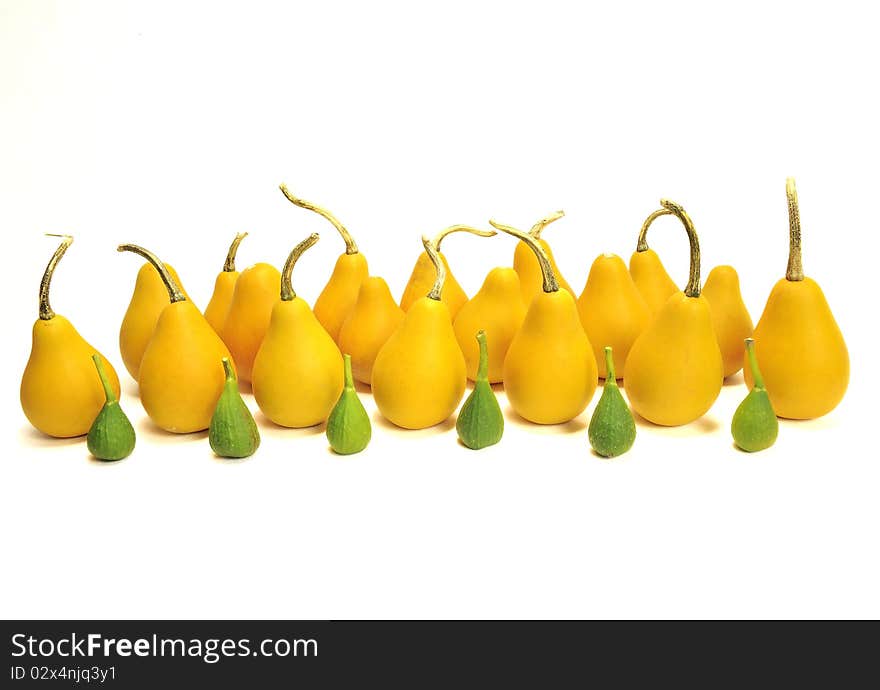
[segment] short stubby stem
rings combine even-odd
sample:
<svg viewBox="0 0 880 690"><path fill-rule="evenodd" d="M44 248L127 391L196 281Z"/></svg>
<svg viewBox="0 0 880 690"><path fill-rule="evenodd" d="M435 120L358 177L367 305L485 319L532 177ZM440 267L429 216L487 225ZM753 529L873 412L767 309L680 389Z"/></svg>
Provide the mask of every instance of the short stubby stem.
<svg viewBox="0 0 880 690"><path fill-rule="evenodd" d="M609 346L604 346L604 353L606 368L606 382L616 385L616 375L613 358L612 348Z"/></svg>
<svg viewBox="0 0 880 690"><path fill-rule="evenodd" d="M224 371L225 377L227 382L235 382L237 379L233 368L230 361L228 357L223 357L221 360Z"/></svg>

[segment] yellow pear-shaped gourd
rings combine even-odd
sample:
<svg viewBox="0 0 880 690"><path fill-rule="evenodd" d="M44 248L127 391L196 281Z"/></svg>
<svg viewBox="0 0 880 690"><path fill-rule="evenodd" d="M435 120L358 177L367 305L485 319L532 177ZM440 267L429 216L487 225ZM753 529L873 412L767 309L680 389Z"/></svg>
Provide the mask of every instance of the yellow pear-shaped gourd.
<svg viewBox="0 0 880 690"><path fill-rule="evenodd" d="M650 215L644 222L639 234L636 251L632 255L630 259L629 268L633 281L643 298L652 316L658 313L670 296L679 290L665 269L657 253L648 247L646 236L650 225L660 216L668 215L672 212L665 208L661 208Z"/></svg>
<svg viewBox="0 0 880 690"><path fill-rule="evenodd" d="M404 312L396 303L385 280L379 277L371 276L366 279L361 286L355 306L341 327L338 340L340 350L351 356L351 365L354 378L362 383L370 385L374 361L379 351L404 318Z"/></svg>
<svg viewBox="0 0 880 690"><path fill-rule="evenodd" d="M138 379L140 397L146 413L157 426L169 432L187 433L208 429L218 399L225 383L225 375L218 363L224 357L230 357L228 349L196 306L185 296L167 268L153 253L137 245L123 244L117 248L119 252L128 251L140 255L156 268L166 289L166 305L160 314L140 364Z"/></svg>
<svg viewBox="0 0 880 690"><path fill-rule="evenodd" d="M275 267L267 263L260 262L243 270L237 280L221 333L222 339L229 349L237 368L239 381L251 382L252 378L252 367L257 353L268 329L274 305L277 301L281 285L281 275Z"/></svg>
<svg viewBox="0 0 880 690"><path fill-rule="evenodd" d="M59 261L73 241L71 236L49 234L63 239L44 272L39 288L39 317L32 328L32 349L21 379L20 400L22 409L30 423L38 430L47 435L60 438L80 436L86 434L102 408L106 399L102 382L95 374L95 365L91 356L99 354L114 394L119 397L120 384L116 373L109 361L80 335L69 320L53 311L49 301L50 282Z"/></svg>
<svg viewBox="0 0 880 690"><path fill-rule="evenodd" d="M647 305L634 283L622 259L618 255L602 254L593 262L584 288L577 302L580 319L588 338L593 345L600 378L607 378L605 350L611 346L615 373L618 378L624 378L625 362L631 346L647 325L650 315Z"/></svg>
<svg viewBox="0 0 880 690"><path fill-rule="evenodd" d="M461 308L453 323L457 340L465 357L468 378L475 381L478 372L480 357L480 343L475 336L481 330L485 332L488 351L488 368L487 375L489 383L497 383L503 381L503 364L509 346L525 318L526 307L521 298L519 277L515 269L498 267L491 270L487 275L480 290Z"/></svg>
<svg viewBox="0 0 880 690"><path fill-rule="evenodd" d="M581 325L574 297L566 290L560 288L547 255L537 240L531 235L494 221L489 221L494 227L518 238L529 246L539 261L543 278L542 289L531 301L522 324L508 348L503 367L504 390L512 407L522 417L537 424L557 424L572 420L586 408L597 386L597 365L591 344Z"/></svg>
<svg viewBox="0 0 880 690"><path fill-rule="evenodd" d="M355 306L362 283L367 279L369 273L367 260L359 251L355 242L349 232L333 214L323 208L292 195L283 183L280 187L286 198L299 207L315 212L331 222L344 240L346 247L345 252L339 256L330 278L314 303L314 315L335 341L339 343L339 333L343 324Z"/></svg>
<svg viewBox="0 0 880 690"><path fill-rule="evenodd" d="M754 332L755 351L771 403L778 416L793 419L814 419L832 411L842 399L848 386L850 367L847 346L821 288L814 280L804 276L802 265L800 219L794 179L789 178L786 185L790 223L790 253L786 277L777 282L771 292ZM745 366L745 379L750 388L754 382L749 366Z"/></svg>
<svg viewBox="0 0 880 690"><path fill-rule="evenodd" d="M134 290L120 328L119 337L119 346L124 365L133 379L138 380L140 363L147 345L151 337L160 314L168 303L168 293L156 268L151 263L144 263L138 272ZM188 301L190 299L175 269L169 264L163 264Z"/></svg>
<svg viewBox="0 0 880 690"><path fill-rule="evenodd" d="M722 265L712 269L703 287L702 293L710 305L714 329L722 356L725 378L733 375L743 368L745 353L745 339L751 337L753 330L753 323L742 298L738 274L732 266Z"/></svg>
<svg viewBox="0 0 880 690"><path fill-rule="evenodd" d="M525 242L521 241L516 244L514 252L513 266L519 277L522 300L527 307L533 298L543 290L543 276L541 266L530 246ZM567 291L576 299L576 294L560 272L549 244L541 237L541 233L547 225L563 217L564 211L558 211L537 222L530 230L528 234L535 239L547 256L559 287Z"/></svg>
<svg viewBox="0 0 880 690"><path fill-rule="evenodd" d="M235 259L239 245L248 233L238 233L229 248L223 268L216 278L213 292L208 304L205 309L204 316L216 333L220 335L231 303L236 282L240 273L236 270Z"/></svg>
<svg viewBox="0 0 880 690"><path fill-rule="evenodd" d="M326 420L340 396L344 383L344 362L338 347L305 301L294 292L292 285L292 271L299 256L319 240L318 234L312 234L293 249L288 257L282 270L280 296L272 310L270 324L253 364L252 388L255 399L263 414L274 423L284 427L300 428L313 426Z"/></svg>
<svg viewBox="0 0 880 690"><path fill-rule="evenodd" d="M372 372L372 390L379 412L395 425L408 429L422 429L441 423L452 415L461 401L467 381L465 360L455 336L448 307L441 298L447 271L435 242L423 237L422 242L434 268L435 280L427 295L414 302L397 329L390 337L377 355ZM447 231L462 230L485 236L484 232L465 226L453 226ZM446 230L437 237L446 235Z"/></svg>
<svg viewBox="0 0 880 690"><path fill-rule="evenodd" d="M467 302L468 297L455 278L445 257L440 250L441 243L448 234L462 230L484 237L495 236L495 232L474 229L456 225L443 230L433 238L432 243L437 250L445 272L445 280L442 287L441 299L447 307L450 317L454 320L462 306ZM401 308L406 312L417 302L424 299L425 294L431 291L436 277L436 271L431 258L425 250L419 256L415 264L400 301Z"/></svg>
<svg viewBox="0 0 880 690"><path fill-rule="evenodd" d="M632 408L644 418L656 424L667 426L683 425L696 420L708 411L720 392L723 381L723 362L713 326L709 303L700 291L700 255L699 242L691 219L681 206L668 200L661 200L661 206L680 219L688 235L690 247L690 268L689 281L684 292L678 291L670 296L632 346L625 363L624 386Z"/></svg>

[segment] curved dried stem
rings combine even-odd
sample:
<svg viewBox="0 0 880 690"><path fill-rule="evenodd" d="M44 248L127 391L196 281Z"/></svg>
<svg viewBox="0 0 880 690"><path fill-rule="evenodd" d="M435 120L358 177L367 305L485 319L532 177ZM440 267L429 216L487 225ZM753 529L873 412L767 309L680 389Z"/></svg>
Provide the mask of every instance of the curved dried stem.
<svg viewBox="0 0 880 690"><path fill-rule="evenodd" d="M235 261L238 248L241 242L248 234L246 231L242 233L238 233L230 245L223 268L223 272L236 272Z"/></svg>
<svg viewBox="0 0 880 690"><path fill-rule="evenodd" d="M49 233L45 236L62 238L62 241L52 256L47 266L41 279L39 290L39 318L42 320L50 320L55 317L55 313L50 306L49 297L50 284L58 263L67 250L73 242L73 237L69 235Z"/></svg>
<svg viewBox="0 0 880 690"><path fill-rule="evenodd" d="M639 233L636 251L641 252L647 251L649 247L646 240L646 235L649 228L656 219L662 216L672 214L672 211L665 208L662 208L653 212L644 222Z"/></svg>
<svg viewBox="0 0 880 690"><path fill-rule="evenodd" d="M490 219L489 223L494 227L499 230L515 237L526 243L530 247L537 257L542 272L543 280L543 292L548 293L557 292L559 289L558 281L553 271L552 266L546 253L539 243L537 239L530 234L507 225L502 224Z"/></svg>
<svg viewBox="0 0 880 690"><path fill-rule="evenodd" d="M431 289L427 295L428 298L435 300L440 301L442 297L442 291L446 277L446 270L445 265L440 256L435 241L430 240L423 234L422 241L425 251L429 257L435 269L436 275L435 281Z"/></svg>
<svg viewBox="0 0 880 690"><path fill-rule="evenodd" d="M432 242L439 253L440 246L443 239L450 234L457 232L465 232L482 237L491 237L497 234L494 230L483 230L466 225L453 225L442 230L433 238Z"/></svg>
<svg viewBox="0 0 880 690"><path fill-rule="evenodd" d="M684 294L689 297L699 297L701 293L700 274L700 266L701 260L699 242L692 220L681 205L669 200L661 199L661 206L681 221L684 226L688 236L690 248L690 263L689 280L684 290Z"/></svg>
<svg viewBox="0 0 880 690"><path fill-rule="evenodd" d="M350 255L358 253L358 248L350 233L336 217L326 209L317 205L302 199L292 194L283 182L279 187L283 194L290 202L299 207L316 213L320 215L330 222L336 229L344 241L346 246L346 254Z"/></svg>
<svg viewBox="0 0 880 690"><path fill-rule="evenodd" d="M788 204L789 222L789 234L790 246L788 263L786 275L786 280L795 282L804 280L804 273L802 264L801 231L798 200L794 177L786 179L786 192Z"/></svg>
<svg viewBox="0 0 880 690"><path fill-rule="evenodd" d="M283 267L281 275L281 301L291 301L297 296L292 286L292 271L296 263L302 254L319 240L319 235L313 232L311 235L296 245L290 253Z"/></svg>
<svg viewBox="0 0 880 690"><path fill-rule="evenodd" d="M132 244L122 244L117 247L117 251L122 252L126 251L135 253L141 256L151 263L156 269L159 274L162 281L168 291L171 303L186 301L186 298L181 289L172 276L163 262L152 252L142 247Z"/></svg>
<svg viewBox="0 0 880 690"><path fill-rule="evenodd" d="M565 214L563 210L559 210L543 218L533 225L528 234L536 239L540 239L540 235L546 226L562 218Z"/></svg>

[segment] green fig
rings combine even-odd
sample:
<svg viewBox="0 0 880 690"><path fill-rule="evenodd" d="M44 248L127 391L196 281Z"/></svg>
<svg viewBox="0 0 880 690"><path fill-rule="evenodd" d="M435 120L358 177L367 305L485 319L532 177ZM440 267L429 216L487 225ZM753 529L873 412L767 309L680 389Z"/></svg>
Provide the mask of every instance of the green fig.
<svg viewBox="0 0 880 690"><path fill-rule="evenodd" d="M504 429L504 419L500 406L488 381L488 348L485 332L481 330L475 335L479 345L479 355L478 366L473 390L463 404L457 418L456 429L460 440L468 448L478 450L496 444L501 440Z"/></svg>
<svg viewBox="0 0 880 690"><path fill-rule="evenodd" d="M235 373L228 358L224 356L221 360L225 375L225 384L215 407L209 426L209 442L212 449L218 456L228 458L245 458L255 453L260 444L260 434L251 412L241 397Z"/></svg>
<svg viewBox="0 0 880 690"><path fill-rule="evenodd" d="M588 430L589 442L597 454L608 458L618 456L628 451L633 445L636 435L635 423L629 407L622 395L617 384L611 347L605 346L604 351L607 375L601 397L593 413Z"/></svg>
<svg viewBox="0 0 880 690"><path fill-rule="evenodd" d="M338 454L345 455L358 453L365 449L371 440L371 426L369 417L355 390L352 372L351 358L350 354L344 354L344 387L339 399L328 417L327 422L326 434L332 450Z"/></svg>
<svg viewBox="0 0 880 690"><path fill-rule="evenodd" d="M136 440L135 432L131 423L120 406L116 395L107 376L101 357L95 353L92 358L105 393L105 403L90 427L87 437L87 447L91 454L99 460L114 461L123 459L130 455L135 446Z"/></svg>
<svg viewBox="0 0 880 690"><path fill-rule="evenodd" d="M766 449L773 445L778 435L778 420L765 387L763 378L758 366L753 338L745 338L747 358L754 383L748 394L738 407L732 418L731 431L735 444L741 449L748 452L754 452Z"/></svg>

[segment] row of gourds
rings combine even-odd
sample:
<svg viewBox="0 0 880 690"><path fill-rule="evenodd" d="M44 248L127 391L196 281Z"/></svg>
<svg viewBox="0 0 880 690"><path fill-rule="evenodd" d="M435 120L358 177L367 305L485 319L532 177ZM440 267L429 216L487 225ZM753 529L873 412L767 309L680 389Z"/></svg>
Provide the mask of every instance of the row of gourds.
<svg viewBox="0 0 880 690"><path fill-rule="evenodd" d="M422 242L423 248L398 306L382 277L369 276L367 262L346 228L327 210L280 189L291 203L324 216L340 234L346 246L313 309L293 290L292 273L297 260L319 239L314 233L294 247L281 271L263 262L237 272L234 259L245 232L234 239L203 315L189 298L175 269L141 246L126 244L117 248L146 258L120 329L120 350L126 369L137 382L143 407L155 424L168 432L187 433L211 428L212 445L229 438L229 410L247 411L237 392L236 379L250 382L257 405L269 420L284 427L307 427L328 421L328 434L342 440L352 424L348 410L355 405L353 378L370 385L379 413L400 428L419 429L439 424L456 412L469 379L480 382L459 417L459 433L477 438L501 436L478 427L503 424L490 402L487 413L479 399L493 396L489 383L502 383L513 411L536 424L562 424L584 412L601 377L606 379L606 395L621 377L633 410L655 424L673 426L690 423L709 411L727 377L744 368L746 384L753 389L758 368L764 373L758 387L777 416L803 420L827 414L842 399L849 380L849 360L845 342L819 285L802 274L799 212L793 179L787 180L790 250L787 276L775 285L755 329L743 302L735 269L717 266L701 289L699 240L691 218L679 204L665 200L644 222L628 269L620 257L603 253L593 263L583 292L578 298L561 275L542 231L565 214L554 212L525 232L492 220L493 231L457 224ZM86 435L109 404L118 407L119 380L112 366L49 303L49 286L54 270L73 239L65 235L42 277L31 355L21 380L21 406L33 426L52 437ZM439 249L443 239L456 231L491 238L498 230L518 239L512 267L492 268L475 297L468 299ZM684 291L679 291L646 240L652 222L667 214L682 222L690 242L690 275ZM260 437L248 411L245 435Z"/></svg>

